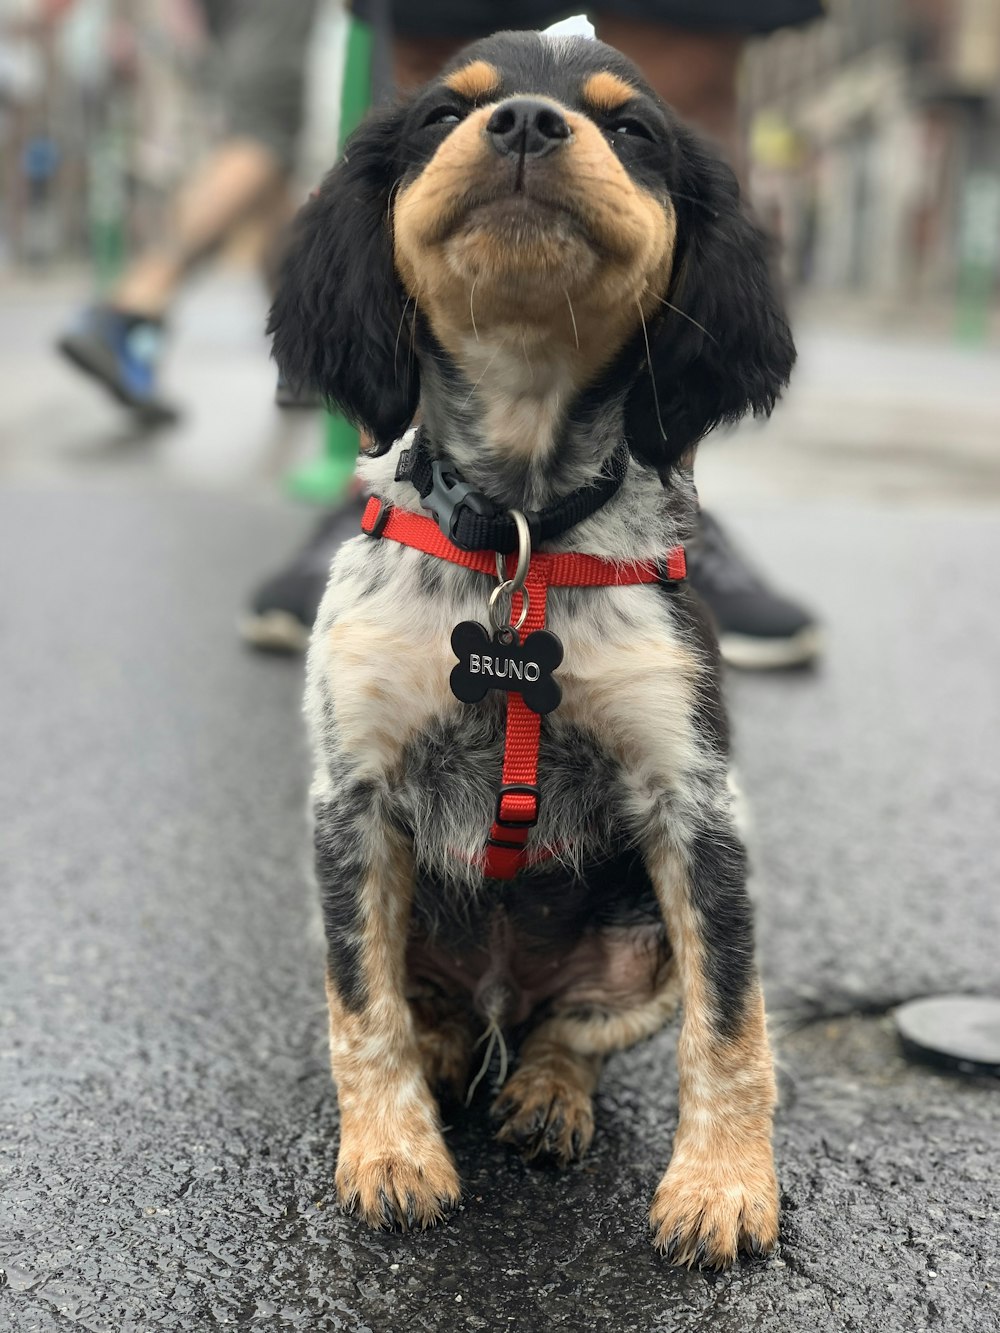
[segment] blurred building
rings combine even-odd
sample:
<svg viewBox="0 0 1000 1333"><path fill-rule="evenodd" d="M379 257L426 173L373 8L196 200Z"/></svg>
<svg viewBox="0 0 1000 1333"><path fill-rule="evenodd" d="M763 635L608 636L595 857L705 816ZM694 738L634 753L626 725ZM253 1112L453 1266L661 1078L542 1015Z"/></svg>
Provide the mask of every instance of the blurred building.
<svg viewBox="0 0 1000 1333"><path fill-rule="evenodd" d="M124 249L156 232L169 191L211 139L212 117L196 89L202 46L196 7L183 0L0 0L0 259L42 265L63 257L91 256L98 268L115 268Z"/></svg>
<svg viewBox="0 0 1000 1333"><path fill-rule="evenodd" d="M786 30L756 45L747 61L745 95L751 133L753 187L760 207L784 237L790 278L824 290L865 292L890 304L955 293L972 319L995 298L1000 238L1000 3L996 0L829 0L830 18L805 30Z"/></svg>

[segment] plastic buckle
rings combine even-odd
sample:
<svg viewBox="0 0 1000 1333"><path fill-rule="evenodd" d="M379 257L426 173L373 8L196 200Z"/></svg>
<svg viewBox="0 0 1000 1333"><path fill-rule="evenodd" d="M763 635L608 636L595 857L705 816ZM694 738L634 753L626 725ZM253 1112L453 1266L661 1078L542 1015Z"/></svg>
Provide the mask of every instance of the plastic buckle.
<svg viewBox="0 0 1000 1333"><path fill-rule="evenodd" d="M535 826L538 822L540 807L540 793L537 786L529 784L504 784L499 790L496 804L495 823L498 827L506 829L527 829ZM529 818L504 818L502 808L504 798L510 795L520 795L529 796L534 799L534 814Z"/></svg>
<svg viewBox="0 0 1000 1333"><path fill-rule="evenodd" d="M457 525L462 507L481 517L495 517L495 507L489 499L466 482L456 478L454 474L447 471L438 459L431 464L432 486L426 497L421 498L421 507L432 514L443 534L456 545L464 549L456 536Z"/></svg>
<svg viewBox="0 0 1000 1333"><path fill-rule="evenodd" d="M393 508L391 503L376 497L372 497L379 505L378 512L370 526L365 525L366 513L363 517L362 524L362 531L369 537L373 539L381 538Z"/></svg>

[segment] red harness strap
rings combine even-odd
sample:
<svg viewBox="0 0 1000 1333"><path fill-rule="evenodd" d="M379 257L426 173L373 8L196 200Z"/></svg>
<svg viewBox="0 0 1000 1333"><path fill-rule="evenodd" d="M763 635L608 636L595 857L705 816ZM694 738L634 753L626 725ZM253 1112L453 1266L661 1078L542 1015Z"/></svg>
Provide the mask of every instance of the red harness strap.
<svg viewBox="0 0 1000 1333"><path fill-rule="evenodd" d="M537 777L541 719L516 692L508 692L504 762L494 821L480 864L485 877L506 880L514 877L532 861L526 846L531 828L537 823L539 812ZM652 584L662 580L679 581L686 577L686 557L683 545L670 548L663 563L651 560L620 563L594 556L575 553L532 553L525 585L529 601L528 615L520 631L520 641L545 625L548 587L601 587ZM433 520L394 507L373 496L362 515L361 530L372 537L385 537L450 562L496 578L496 560L493 552L462 550L447 539ZM511 615L515 621L521 612L521 595L515 594ZM507 556L509 576L513 576L518 557Z"/></svg>

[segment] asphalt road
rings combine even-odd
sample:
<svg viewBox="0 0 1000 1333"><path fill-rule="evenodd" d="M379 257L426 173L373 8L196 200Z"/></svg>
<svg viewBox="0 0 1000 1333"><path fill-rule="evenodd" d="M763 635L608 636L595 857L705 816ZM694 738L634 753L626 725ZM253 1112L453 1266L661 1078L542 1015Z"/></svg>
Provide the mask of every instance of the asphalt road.
<svg viewBox="0 0 1000 1333"><path fill-rule="evenodd" d="M757 555L818 607L828 627L829 654L817 673L730 680L741 771L752 809L760 945L783 1089L776 1137L785 1208L780 1258L716 1277L667 1269L646 1243L645 1208L668 1157L677 1104L672 1031L610 1062L599 1097L591 1158L563 1176L526 1167L490 1139L483 1099L448 1130L467 1190L462 1208L440 1231L414 1236L372 1235L336 1211L331 1188L338 1124L325 1056L321 943L308 878L299 662L260 658L240 648L231 627L246 589L296 543L304 518L259 484L223 489L111 457L92 469L65 462L62 443L29 467L20 435L0 461L0 1058L3 1191L0 1200L0 1330L197 1330L225 1327L407 1333L411 1330L572 1330L875 1333L979 1333L1000 1326L1000 1243L995 1192L1000 1170L1000 1086L910 1067L899 1056L888 1012L900 999L940 990L1000 992L1000 849L997 844L1000 627L995 614L1000 522L979 493L892 507L876 496L759 497L728 512ZM40 443L72 433L65 416L47 428L39 408Z"/></svg>

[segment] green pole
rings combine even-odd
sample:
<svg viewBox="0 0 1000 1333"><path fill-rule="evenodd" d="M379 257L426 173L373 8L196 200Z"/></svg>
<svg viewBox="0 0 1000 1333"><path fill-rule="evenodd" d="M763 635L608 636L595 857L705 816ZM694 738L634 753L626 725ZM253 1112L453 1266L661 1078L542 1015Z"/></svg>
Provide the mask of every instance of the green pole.
<svg viewBox="0 0 1000 1333"><path fill-rule="evenodd" d="M353 475L359 447L359 437L356 428L339 414L328 412L324 414L324 444L322 454L293 471L287 479L288 489L295 497L317 503L328 504L341 498ZM339 148L342 152L346 140L360 122L371 105L372 89L371 71L374 42L372 28L348 15L348 32L340 107Z"/></svg>
<svg viewBox="0 0 1000 1333"><path fill-rule="evenodd" d="M987 341L1000 261L1000 175L984 170L969 172L964 186L959 229L959 259L956 298L956 333L959 341L980 346Z"/></svg>
<svg viewBox="0 0 1000 1333"><path fill-rule="evenodd" d="M92 141L88 164L88 229L92 263L98 292L105 293L118 277L124 267L126 254L125 139L121 102L118 92L113 90L106 123Z"/></svg>

